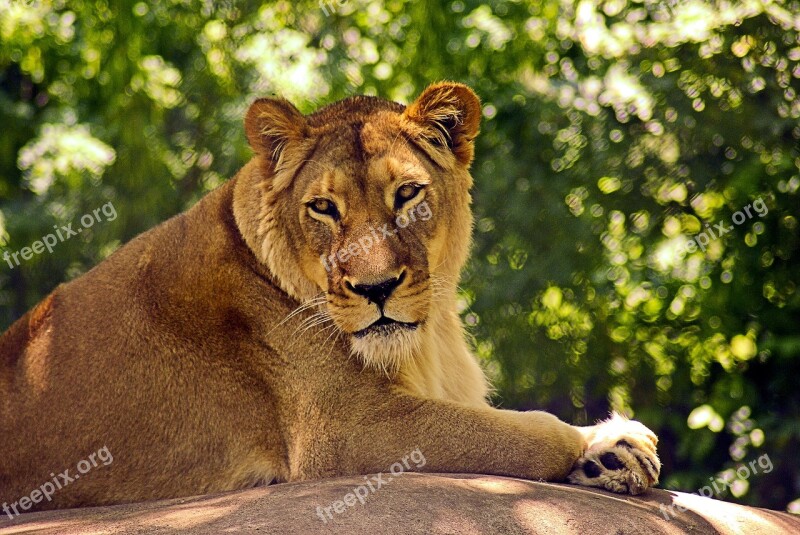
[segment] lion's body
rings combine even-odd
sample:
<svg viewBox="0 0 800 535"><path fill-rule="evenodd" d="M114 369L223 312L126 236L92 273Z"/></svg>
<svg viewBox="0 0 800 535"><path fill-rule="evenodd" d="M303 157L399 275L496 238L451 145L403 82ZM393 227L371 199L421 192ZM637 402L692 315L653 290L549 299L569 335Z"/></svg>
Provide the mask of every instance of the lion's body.
<svg viewBox="0 0 800 535"><path fill-rule="evenodd" d="M4 501L26 495L43 483L105 445L115 457L112 466L97 469L74 484L74 495L87 496L89 502L107 503L235 488L248 483L247 478L278 476L283 472L274 459L280 458L272 379L281 377L266 371L276 364L267 358L245 363L255 341L241 332L253 328L258 309L246 301L258 296L277 316L281 307L290 309L290 301L248 268L246 250L236 236L229 207L223 206L233 184L228 184L185 213L140 236L82 277L64 285L14 325L2 339L0 379L1 420L4 432L0 437L0 487ZM260 454L262 473L245 473L237 460ZM72 505L70 488L54 496L54 503ZM255 375L247 367L260 363L263 374ZM270 349L262 347L258 354L270 356Z"/></svg>
<svg viewBox="0 0 800 535"><path fill-rule="evenodd" d="M299 243L350 238L316 213L294 224L299 204L291 202L289 179L296 181L297 200L318 184L300 172L312 151L325 151L313 159L328 171L321 181L333 192L343 169L354 177L361 165L393 167L373 155L400 150L380 126L409 118L400 105L365 101L367 111L355 121L341 105L310 121L294 156L291 144L260 150L258 135L268 135L267 127L248 125L248 135L258 155L232 180L201 200L195 207L131 241L88 273L60 287L10 328L0 339L0 502L15 502L103 447L113 454L113 463L95 468L29 509L115 503L214 492L273 482L381 471L417 447L425 454L427 471L473 472L563 480L590 443L594 428L576 429L547 414L496 410L486 403L487 383L466 342L457 311L455 281L467 255L471 225L468 166L472 155L453 141L451 163L422 142L408 151L429 151L419 169L444 168L445 188L429 188L425 199L447 226L428 224L399 231L331 273ZM362 291L360 283L379 270L399 269L397 293L377 308L400 321L393 351L381 351L377 336L389 337L352 314L374 312L339 300L358 297L337 290L339 284ZM355 233L378 220L366 182L354 194L370 200L336 214ZM319 307L296 308L323 292L327 295L327 317L313 314ZM342 139L343 130L356 136L327 147L327 139Z"/></svg>

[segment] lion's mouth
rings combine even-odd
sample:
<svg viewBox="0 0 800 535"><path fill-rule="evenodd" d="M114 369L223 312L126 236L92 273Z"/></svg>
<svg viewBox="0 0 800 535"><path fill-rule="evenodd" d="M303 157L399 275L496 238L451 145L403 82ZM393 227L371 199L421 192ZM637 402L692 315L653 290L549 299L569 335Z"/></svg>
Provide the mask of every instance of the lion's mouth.
<svg viewBox="0 0 800 535"><path fill-rule="evenodd" d="M360 338L370 335L386 336L402 330L415 330L419 326L419 322L404 322L392 319L386 316L381 316L379 319L367 327L353 333L353 337Z"/></svg>

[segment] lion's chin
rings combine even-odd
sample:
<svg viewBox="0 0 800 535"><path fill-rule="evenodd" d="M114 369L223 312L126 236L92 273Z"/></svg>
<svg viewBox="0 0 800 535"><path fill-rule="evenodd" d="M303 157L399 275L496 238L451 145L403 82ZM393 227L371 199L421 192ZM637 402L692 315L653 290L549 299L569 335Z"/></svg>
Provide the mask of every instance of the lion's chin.
<svg viewBox="0 0 800 535"><path fill-rule="evenodd" d="M351 337L351 346L352 352L362 359L365 365L379 369L388 375L393 375L401 368L404 363L411 361L418 352L421 346L422 335L416 324L409 324L405 325L392 325L360 331Z"/></svg>

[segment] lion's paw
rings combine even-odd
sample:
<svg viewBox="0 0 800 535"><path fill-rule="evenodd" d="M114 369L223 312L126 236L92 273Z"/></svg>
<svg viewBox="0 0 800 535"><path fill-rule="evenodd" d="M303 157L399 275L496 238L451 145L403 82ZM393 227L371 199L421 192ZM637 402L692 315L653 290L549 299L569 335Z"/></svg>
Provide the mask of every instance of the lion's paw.
<svg viewBox="0 0 800 535"><path fill-rule="evenodd" d="M576 462L568 479L569 483L600 488L613 492L636 495L657 484L661 466L656 452L657 436L642 424L614 414L611 418L587 430L588 448Z"/></svg>

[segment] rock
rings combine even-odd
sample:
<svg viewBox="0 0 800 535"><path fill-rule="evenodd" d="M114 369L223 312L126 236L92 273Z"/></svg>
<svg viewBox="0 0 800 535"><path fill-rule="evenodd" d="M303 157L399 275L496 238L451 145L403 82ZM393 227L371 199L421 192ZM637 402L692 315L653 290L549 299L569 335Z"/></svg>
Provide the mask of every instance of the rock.
<svg viewBox="0 0 800 535"><path fill-rule="evenodd" d="M214 495L104 507L40 512L21 515L13 520L0 519L0 535L21 533L52 534L94 534L186 533L207 534L238 533L281 534L332 533L445 534L615 534L690 533L763 534L800 533L800 518L786 513L737 505L681 492L651 490L640 497L623 496L581 487L483 475L405 473L397 476L383 475L381 483L370 478L371 490L363 476L284 484Z"/></svg>

